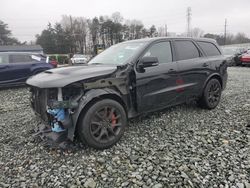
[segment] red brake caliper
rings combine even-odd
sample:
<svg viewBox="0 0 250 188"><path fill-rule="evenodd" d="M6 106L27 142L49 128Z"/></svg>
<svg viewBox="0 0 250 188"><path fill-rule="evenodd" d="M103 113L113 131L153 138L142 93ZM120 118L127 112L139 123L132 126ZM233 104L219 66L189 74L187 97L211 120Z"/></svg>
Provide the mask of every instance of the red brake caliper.
<svg viewBox="0 0 250 188"><path fill-rule="evenodd" d="M114 113L113 113L111 117L112 128L113 127L114 129L114 126L117 122L117 120Z"/></svg>

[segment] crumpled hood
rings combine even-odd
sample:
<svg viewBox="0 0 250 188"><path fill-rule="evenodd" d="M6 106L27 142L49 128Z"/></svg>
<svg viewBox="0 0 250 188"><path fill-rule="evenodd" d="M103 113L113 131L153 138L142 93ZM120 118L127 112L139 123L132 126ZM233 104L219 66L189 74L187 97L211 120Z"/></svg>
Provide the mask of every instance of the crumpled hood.
<svg viewBox="0 0 250 188"><path fill-rule="evenodd" d="M72 83L86 79L100 76L104 76L112 73L116 71L118 67L114 66L93 65L89 65L85 66L77 66L65 67L53 69L48 70L39 74L32 76L25 82L29 85L41 88L58 88L63 87Z"/></svg>

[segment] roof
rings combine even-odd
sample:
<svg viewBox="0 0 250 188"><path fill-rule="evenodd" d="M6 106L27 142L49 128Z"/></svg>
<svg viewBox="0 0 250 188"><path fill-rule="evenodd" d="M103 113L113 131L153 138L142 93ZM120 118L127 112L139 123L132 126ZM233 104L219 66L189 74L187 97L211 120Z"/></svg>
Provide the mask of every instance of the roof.
<svg viewBox="0 0 250 188"><path fill-rule="evenodd" d="M37 51L0 51L0 54L16 54L14 55L19 54L26 54L31 55L44 54L39 52L41 51L39 51L35 52Z"/></svg>
<svg viewBox="0 0 250 188"><path fill-rule="evenodd" d="M7 45L5 46L0 46L0 52L12 52L10 51L15 52L28 52L33 51L31 52L38 51L40 52L44 50L43 49L40 45Z"/></svg>
<svg viewBox="0 0 250 188"><path fill-rule="evenodd" d="M215 42L215 40L210 38L200 38L184 37L154 37L152 38L146 38L133 40L125 41L125 43L134 42L151 42L160 40L165 39L171 39L169 40L174 39L191 39L197 41L204 41L211 42Z"/></svg>

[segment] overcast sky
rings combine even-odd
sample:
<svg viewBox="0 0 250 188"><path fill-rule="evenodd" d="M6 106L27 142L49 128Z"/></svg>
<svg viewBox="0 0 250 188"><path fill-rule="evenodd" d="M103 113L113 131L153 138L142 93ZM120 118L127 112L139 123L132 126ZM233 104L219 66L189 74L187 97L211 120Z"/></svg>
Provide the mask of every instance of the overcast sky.
<svg viewBox="0 0 250 188"><path fill-rule="evenodd" d="M60 21L63 14L75 16L83 16L87 18L91 18L102 15L110 15L114 12L119 11L125 19L136 19L141 20L146 27L150 27L153 23L156 27L168 25L168 31L171 32L181 33L185 32L187 27L186 18L186 13L187 7L191 7L192 11L192 17L191 24L192 28L197 27L201 28L206 33L211 33L222 34L224 31L224 27L225 17L228 21L228 32L233 33L242 32L246 33L249 38L250 36L250 0L0 0L0 19L9 25L9 28L12 30L13 36L22 41L26 41L35 40L35 35L40 33L47 26L48 22L54 23Z"/></svg>

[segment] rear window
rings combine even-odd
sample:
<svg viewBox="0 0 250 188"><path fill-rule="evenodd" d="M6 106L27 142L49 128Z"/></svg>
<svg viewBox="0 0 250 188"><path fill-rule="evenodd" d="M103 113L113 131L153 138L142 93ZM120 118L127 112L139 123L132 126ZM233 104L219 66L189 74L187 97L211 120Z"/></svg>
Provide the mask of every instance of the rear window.
<svg viewBox="0 0 250 188"><path fill-rule="evenodd" d="M200 53L199 51L192 41L175 41L175 46L177 53L178 58L176 59L181 60L183 60L192 59L200 57Z"/></svg>
<svg viewBox="0 0 250 188"><path fill-rule="evenodd" d="M14 55L10 55L9 58L10 63L21 63L32 62L32 59L30 55L24 54L12 54Z"/></svg>
<svg viewBox="0 0 250 188"><path fill-rule="evenodd" d="M208 56L216 56L221 55L221 54L217 47L213 44L209 42L197 42L202 49L206 54Z"/></svg>

